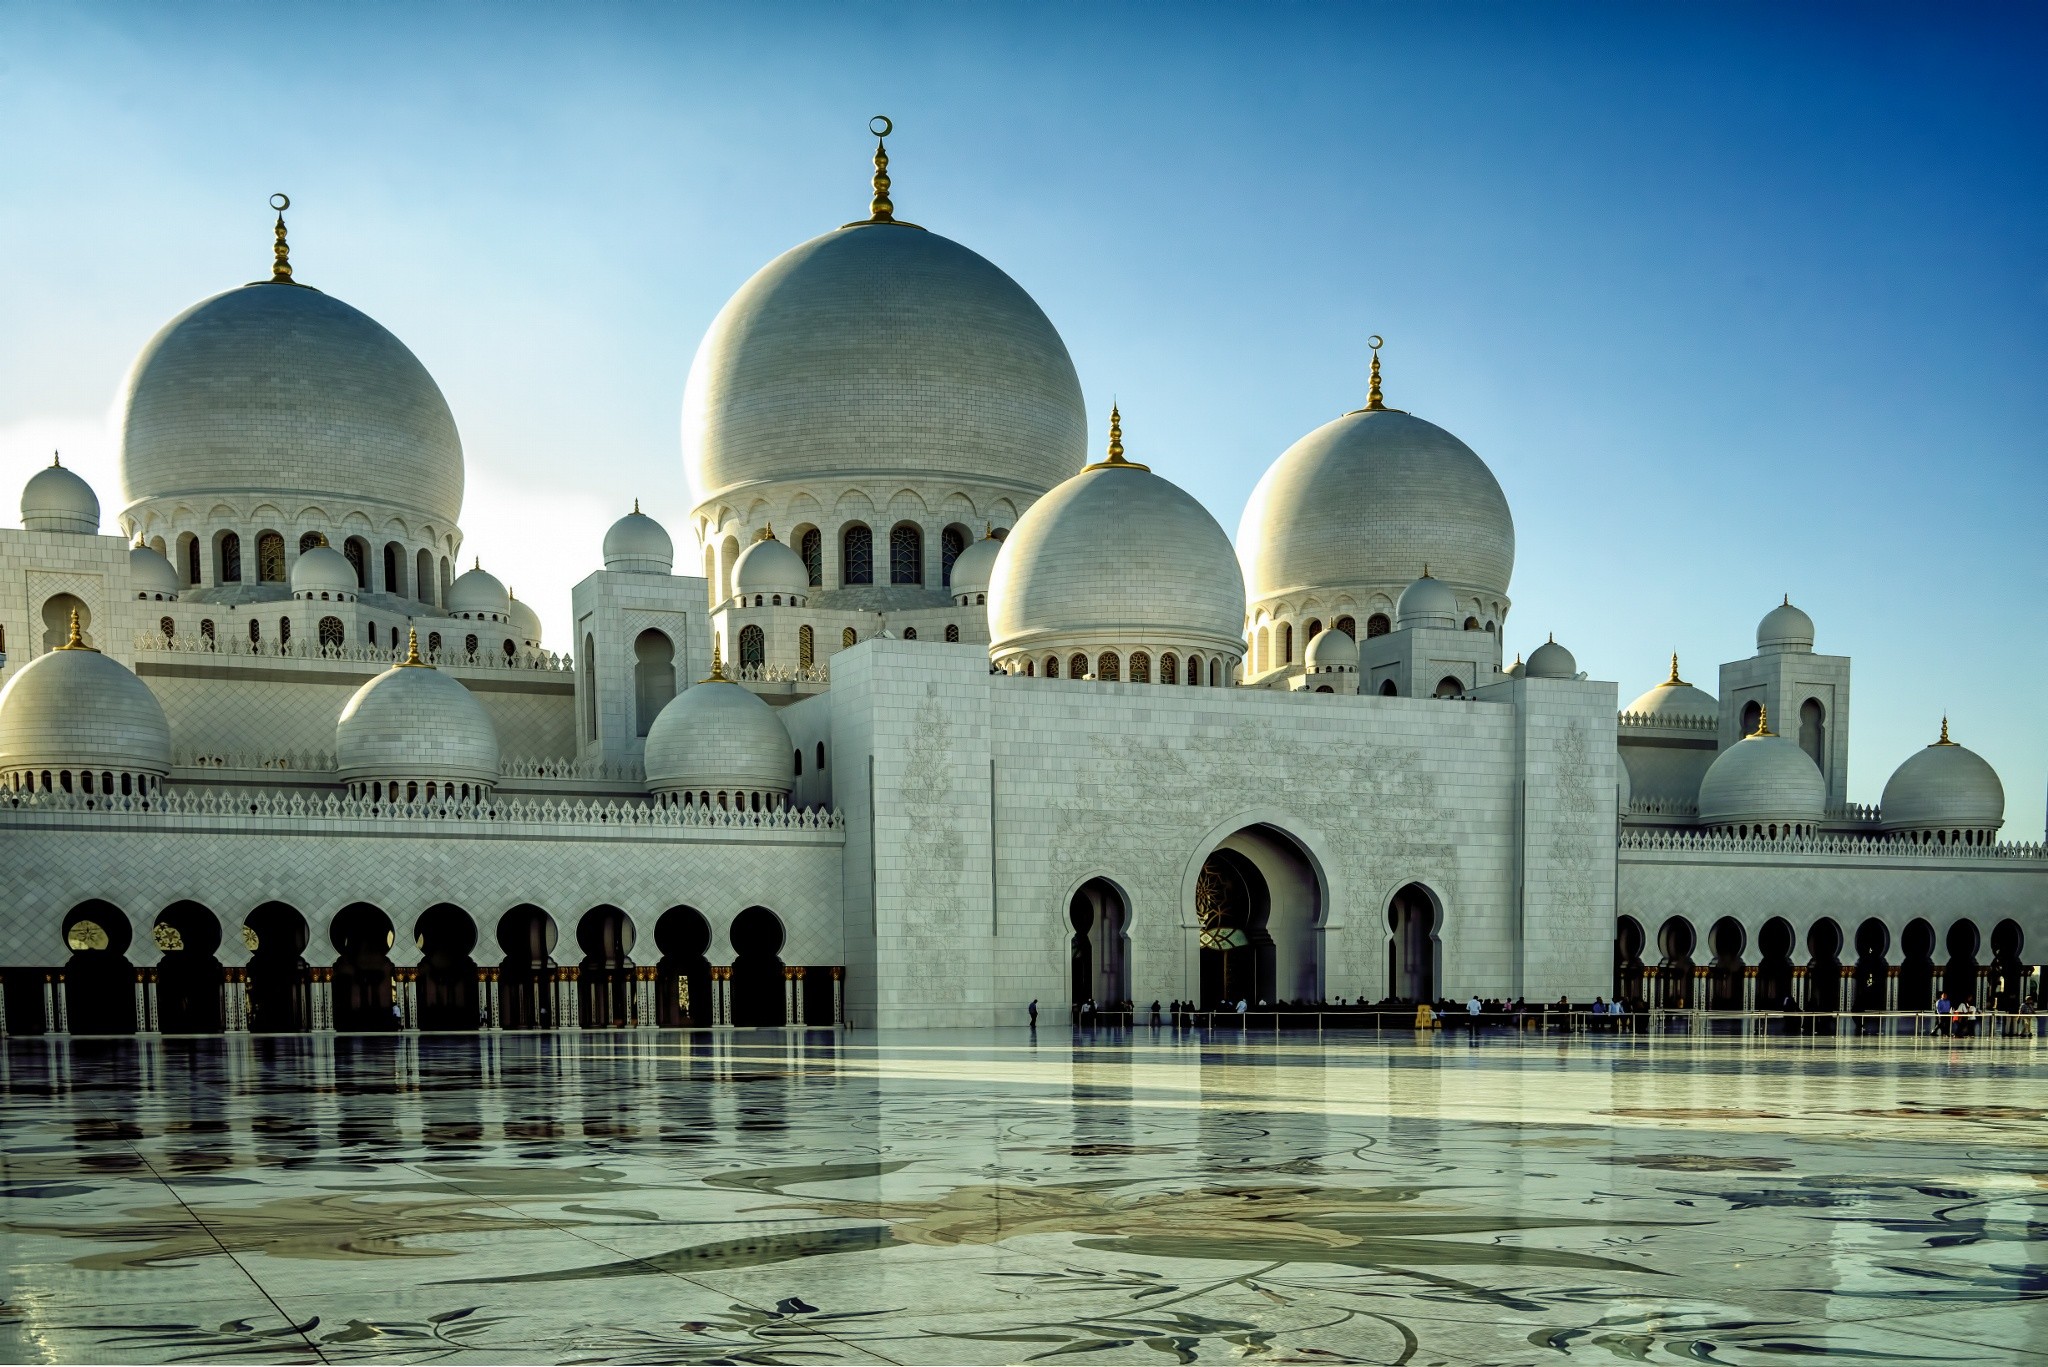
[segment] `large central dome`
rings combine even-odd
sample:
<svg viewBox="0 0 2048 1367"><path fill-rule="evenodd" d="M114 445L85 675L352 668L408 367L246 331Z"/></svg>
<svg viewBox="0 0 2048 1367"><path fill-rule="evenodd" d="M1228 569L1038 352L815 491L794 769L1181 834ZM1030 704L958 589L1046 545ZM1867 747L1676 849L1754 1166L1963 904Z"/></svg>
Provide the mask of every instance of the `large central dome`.
<svg viewBox="0 0 2048 1367"><path fill-rule="evenodd" d="M686 471L700 505L754 486L822 478L960 480L1035 496L1075 474L1085 459L1085 409L1074 366L1057 331L1025 290L990 261L943 236L899 223L862 223L822 235L789 250L759 271L726 304L699 347L686 389L682 424Z"/></svg>
<svg viewBox="0 0 2048 1367"><path fill-rule="evenodd" d="M364 313L314 288L282 281L249 285L205 299L171 320L144 348L131 369L123 402L121 475L129 506L153 500L268 497L284 503L288 515L308 503L347 505L367 501L408 510L450 529L459 518L464 480L462 448L450 410L429 372L398 338Z"/></svg>

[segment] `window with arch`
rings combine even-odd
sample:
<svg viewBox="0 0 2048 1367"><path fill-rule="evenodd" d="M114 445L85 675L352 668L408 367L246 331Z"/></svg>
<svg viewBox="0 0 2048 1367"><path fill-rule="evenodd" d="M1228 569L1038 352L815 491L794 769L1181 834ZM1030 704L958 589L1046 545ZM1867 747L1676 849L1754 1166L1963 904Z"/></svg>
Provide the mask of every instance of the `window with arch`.
<svg viewBox="0 0 2048 1367"><path fill-rule="evenodd" d="M285 545L282 535L274 531L266 531L259 534L257 544L258 582L279 583L285 581Z"/></svg>
<svg viewBox="0 0 2048 1367"><path fill-rule="evenodd" d="M196 536L186 533L180 537L180 544L185 571L185 580L188 585L198 586L202 581L202 573L199 541Z"/></svg>
<svg viewBox="0 0 2048 1367"><path fill-rule="evenodd" d="M842 533L842 583L849 585L865 585L873 583L873 550L871 529L864 524L854 523L847 526Z"/></svg>
<svg viewBox="0 0 2048 1367"><path fill-rule="evenodd" d="M1444 676L1437 684L1433 695L1438 698L1454 698L1460 696L1464 691L1461 681L1454 676Z"/></svg>
<svg viewBox="0 0 2048 1367"><path fill-rule="evenodd" d="M216 583L240 583L242 578L240 538L237 533L231 532L223 532L216 538Z"/></svg>
<svg viewBox="0 0 2048 1367"><path fill-rule="evenodd" d="M452 584L452 565L448 557L444 556L439 559L436 603L445 606Z"/></svg>
<svg viewBox="0 0 2048 1367"><path fill-rule="evenodd" d="M1354 618L1348 615L1339 617L1333 624L1334 629L1342 632L1356 639L1356 626Z"/></svg>
<svg viewBox="0 0 2048 1367"><path fill-rule="evenodd" d="M430 552L421 549L415 559L415 578L414 585L417 591L417 601L433 604L433 560Z"/></svg>
<svg viewBox="0 0 2048 1367"><path fill-rule="evenodd" d="M298 544L299 553L303 554L320 545L322 540L322 534L318 531L307 531L300 536Z"/></svg>
<svg viewBox="0 0 2048 1367"><path fill-rule="evenodd" d="M914 524L901 522L890 532L890 582L894 585L920 585L923 581L923 546L921 529Z"/></svg>
<svg viewBox="0 0 2048 1367"><path fill-rule="evenodd" d="M1366 636L1370 638L1389 634L1391 630L1391 621L1385 613L1374 613L1368 617L1366 627Z"/></svg>
<svg viewBox="0 0 2048 1367"><path fill-rule="evenodd" d="M1129 681L1135 683L1151 683L1151 660L1148 654L1141 651L1132 654L1129 661Z"/></svg>
<svg viewBox="0 0 2048 1367"><path fill-rule="evenodd" d="M378 643L378 628L374 622L366 623L366 636L367 644L374 648Z"/></svg>
<svg viewBox="0 0 2048 1367"><path fill-rule="evenodd" d="M849 648L857 644L857 631L851 627L845 627L842 632L842 648Z"/></svg>
<svg viewBox="0 0 2048 1367"><path fill-rule="evenodd" d="M1115 652L1102 652L1098 657L1096 664L1096 676L1099 681L1120 681L1121 661Z"/></svg>
<svg viewBox="0 0 2048 1367"><path fill-rule="evenodd" d="M1186 682L1188 686L1200 686L1202 682L1203 662L1199 655L1189 655L1187 662Z"/></svg>
<svg viewBox="0 0 2048 1367"><path fill-rule="evenodd" d="M1304 630L1304 642L1311 642L1324 628L1320 619L1312 618L1305 623Z"/></svg>
<svg viewBox="0 0 2048 1367"><path fill-rule="evenodd" d="M319 644L325 648L340 647L344 642L344 625L338 617L327 616L320 619L318 625L318 634Z"/></svg>
<svg viewBox="0 0 2048 1367"><path fill-rule="evenodd" d="M968 538L964 530L956 526L949 526L942 531L941 540L942 584L950 587L953 565L958 556L966 547Z"/></svg>
<svg viewBox="0 0 2048 1367"><path fill-rule="evenodd" d="M368 545L359 537L349 537L344 544L343 552L354 571L358 589L367 589L370 585L368 569Z"/></svg>
<svg viewBox="0 0 2048 1367"><path fill-rule="evenodd" d="M815 640L813 628L809 625L804 625L799 628L799 665L807 669L815 664Z"/></svg>
<svg viewBox="0 0 2048 1367"><path fill-rule="evenodd" d="M799 539L799 553L806 567L809 584L815 588L823 585L822 534L815 526L803 530Z"/></svg>
<svg viewBox="0 0 2048 1367"><path fill-rule="evenodd" d="M635 735L642 737L648 735L659 713L675 695L674 644L668 634L649 628L639 633L634 642L635 668Z"/></svg>
<svg viewBox="0 0 2048 1367"><path fill-rule="evenodd" d="M504 638L501 643L501 649L508 662L516 657L517 647L516 641L510 638Z"/></svg>
<svg viewBox="0 0 2048 1367"><path fill-rule="evenodd" d="M1480 629L1480 622L1476 617L1468 616L1463 623L1463 630L1470 631L1476 631Z"/></svg>
<svg viewBox="0 0 2048 1367"><path fill-rule="evenodd" d="M815 750L816 768L822 773L826 767L826 744L821 741L816 744Z"/></svg>
<svg viewBox="0 0 2048 1367"><path fill-rule="evenodd" d="M1088 672L1088 664L1087 657L1083 654L1075 653L1069 659L1069 678L1076 680L1084 679Z"/></svg>
<svg viewBox="0 0 2048 1367"><path fill-rule="evenodd" d="M202 619L200 626L201 639L210 644L215 642L217 638L216 623L212 618Z"/></svg>
<svg viewBox="0 0 2048 1367"><path fill-rule="evenodd" d="M479 646L479 637L474 634L467 634L464 639L464 650L465 654L472 657L477 654Z"/></svg>
<svg viewBox="0 0 2048 1367"><path fill-rule="evenodd" d="M1160 662L1159 680L1162 685L1175 685L1179 683L1177 657L1171 652L1162 655Z"/></svg>
<svg viewBox="0 0 2048 1367"><path fill-rule="evenodd" d="M1057 656L1048 656L1045 660L1043 665L1044 677L1051 679L1056 679L1060 677L1060 662Z"/></svg>
<svg viewBox="0 0 2048 1367"><path fill-rule="evenodd" d="M439 632L429 632L427 647L429 659L437 659L442 651L442 638Z"/></svg>
<svg viewBox="0 0 2048 1367"><path fill-rule="evenodd" d="M903 639L913 641L918 639L916 628L906 628L903 634Z"/></svg>
<svg viewBox="0 0 2048 1367"><path fill-rule="evenodd" d="M1799 745L1825 774L1825 708L1817 698L1808 697L1802 704L1800 712Z"/></svg>
<svg viewBox="0 0 2048 1367"><path fill-rule="evenodd" d="M1213 687L1221 687L1224 682L1222 671L1223 665L1221 658L1212 658L1209 662L1209 685Z"/></svg>
<svg viewBox="0 0 2048 1367"><path fill-rule="evenodd" d="M1253 668L1256 672L1270 665L1271 637L1270 627L1260 627L1253 639Z"/></svg>
<svg viewBox="0 0 2048 1367"><path fill-rule="evenodd" d="M583 685L583 714L585 736L588 741L597 741L599 733L597 698L598 684L594 635L586 632L579 661ZM431 638L436 654L439 646L438 633Z"/></svg>
<svg viewBox="0 0 2048 1367"><path fill-rule="evenodd" d="M1281 656L1280 663L1284 665L1293 662L1294 634L1292 623L1284 623L1280 626L1279 635Z"/></svg>
<svg viewBox="0 0 2048 1367"><path fill-rule="evenodd" d="M1484 630L1489 634L1495 634L1497 630L1497 624L1492 620L1488 620L1484 626Z"/></svg>
<svg viewBox="0 0 2048 1367"><path fill-rule="evenodd" d="M291 619L287 617L281 617L278 623L280 646L288 646L291 640Z"/></svg>
<svg viewBox="0 0 2048 1367"><path fill-rule="evenodd" d="M386 544L383 550L383 588L385 592L395 595L404 595L403 570L403 548L393 541Z"/></svg>
<svg viewBox="0 0 2048 1367"><path fill-rule="evenodd" d="M1744 737L1754 734L1758 729L1762 715L1761 706L1756 700L1750 700L1743 705L1740 713L1739 734Z"/></svg>
<svg viewBox="0 0 2048 1367"><path fill-rule="evenodd" d="M761 628L757 625L744 626L739 635L739 662L742 667L763 665L765 658L765 637Z"/></svg>
<svg viewBox="0 0 2048 1367"><path fill-rule="evenodd" d="M957 643L961 640L958 624L948 624L944 630L944 639L950 643Z"/></svg>
<svg viewBox="0 0 2048 1367"><path fill-rule="evenodd" d="M1381 696L1398 696L1398 690L1394 681L1390 679L1382 682L1378 690Z"/></svg>
<svg viewBox="0 0 2048 1367"><path fill-rule="evenodd" d="M792 751L793 774L800 777L803 773L803 755L800 747Z"/></svg>

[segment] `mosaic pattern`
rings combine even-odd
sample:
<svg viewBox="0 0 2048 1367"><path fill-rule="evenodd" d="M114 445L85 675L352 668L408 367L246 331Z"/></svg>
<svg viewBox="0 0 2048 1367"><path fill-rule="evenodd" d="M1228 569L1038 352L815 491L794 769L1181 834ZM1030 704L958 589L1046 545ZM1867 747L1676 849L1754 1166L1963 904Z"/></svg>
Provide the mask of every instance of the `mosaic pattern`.
<svg viewBox="0 0 2048 1367"><path fill-rule="evenodd" d="M808 1363L1701 1361L2038 1362L2048 1358L2048 1096L2036 1040L1429 1039L1201 1038L1164 1032L1071 1040L1064 1029L1029 1035L636 1034L8 1041L0 1055L0 1361Z"/></svg>

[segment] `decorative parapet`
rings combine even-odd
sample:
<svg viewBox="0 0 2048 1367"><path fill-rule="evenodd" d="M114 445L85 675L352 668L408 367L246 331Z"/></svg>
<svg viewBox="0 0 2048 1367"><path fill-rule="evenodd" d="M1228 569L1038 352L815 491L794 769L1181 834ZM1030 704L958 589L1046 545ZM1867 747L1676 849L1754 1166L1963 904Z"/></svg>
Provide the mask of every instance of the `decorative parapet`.
<svg viewBox="0 0 2048 1367"><path fill-rule="evenodd" d="M337 757L331 752L305 751L271 755L240 753L174 751L172 763L174 769L303 774L309 777L331 778L338 765ZM509 757L501 760L500 779L613 781L638 785L644 783L644 767L636 761L617 762L539 757Z"/></svg>
<svg viewBox="0 0 2048 1367"><path fill-rule="evenodd" d="M1881 806L1851 803L1828 813L1828 820L1832 821L1871 825L1878 825L1882 820Z"/></svg>
<svg viewBox="0 0 2048 1367"><path fill-rule="evenodd" d="M1900 837L1823 833L1804 837L1748 838L1654 828L1623 829L1619 847L1623 852L1726 853L1801 855L1841 855L1874 858L1912 858L1934 860L2048 860L2048 844L2015 842L1981 845L1920 843Z"/></svg>
<svg viewBox="0 0 2048 1367"><path fill-rule="evenodd" d="M1719 721L1717 717L1670 715L1654 715L1646 713L1624 711L1617 714L1618 728L1631 729L1685 730L1708 732L1718 732Z"/></svg>
<svg viewBox="0 0 2048 1367"><path fill-rule="evenodd" d="M407 658L407 650L357 644L328 646L304 639L288 642L272 639L255 642L240 640L221 641L201 636L165 637L159 633L145 632L136 637L135 648L138 654L201 655L226 660L278 659L392 665ZM460 651L432 650L422 641L422 659L444 668L541 671L572 674L574 667L571 655L523 648L508 656L500 650Z"/></svg>
<svg viewBox="0 0 2048 1367"><path fill-rule="evenodd" d="M392 803L341 795L294 792L247 793L209 788L163 792L148 797L92 796L76 793L11 793L0 799L0 824L40 824L39 819L144 817L152 823L164 819L274 819L298 829L315 822L414 823L441 827L529 825L621 829L688 829L807 832L844 831L844 815L826 808L788 808L768 813L636 801L496 800L468 804L434 801Z"/></svg>
<svg viewBox="0 0 2048 1367"><path fill-rule="evenodd" d="M311 775L330 775L337 767L337 757L331 752L302 751L278 755L262 755L248 753L175 751L172 760L173 768L304 773Z"/></svg>
<svg viewBox="0 0 2048 1367"><path fill-rule="evenodd" d="M597 759L587 760L531 757L512 757L501 760L500 779L563 780L592 780L624 782L637 785L644 783L644 766L637 761L611 762Z"/></svg>
<svg viewBox="0 0 2048 1367"><path fill-rule="evenodd" d="M741 665L731 669L730 677L739 683L804 683L829 684L829 665L821 663L808 666L792 666L776 664L757 664Z"/></svg>
<svg viewBox="0 0 2048 1367"><path fill-rule="evenodd" d="M1665 817L1693 819L1697 817L1697 801L1674 798L1646 797L1632 798L1624 810L1623 816Z"/></svg>

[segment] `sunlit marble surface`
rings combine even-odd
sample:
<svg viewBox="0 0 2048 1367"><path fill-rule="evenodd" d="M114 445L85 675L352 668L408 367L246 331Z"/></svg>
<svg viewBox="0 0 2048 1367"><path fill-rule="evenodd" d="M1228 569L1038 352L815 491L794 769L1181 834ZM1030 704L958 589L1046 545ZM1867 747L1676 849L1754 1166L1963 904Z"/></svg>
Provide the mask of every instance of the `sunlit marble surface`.
<svg viewBox="0 0 2048 1367"><path fill-rule="evenodd" d="M1748 1364L1838 1355L1868 1362L2041 1362L2048 1355L2048 1052L2034 1041L1447 1038L1072 1037L1064 1026L1030 1035L630 1034L117 1042L9 1040L0 1057L0 1361L1126 1362L1215 1361L1425 1363L1687 1360Z"/></svg>

